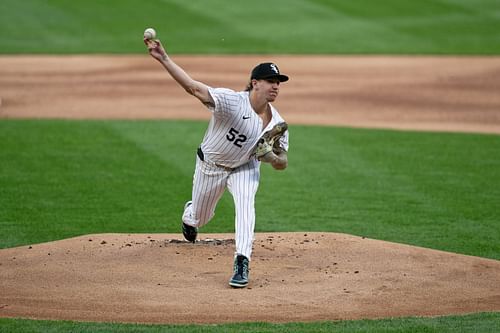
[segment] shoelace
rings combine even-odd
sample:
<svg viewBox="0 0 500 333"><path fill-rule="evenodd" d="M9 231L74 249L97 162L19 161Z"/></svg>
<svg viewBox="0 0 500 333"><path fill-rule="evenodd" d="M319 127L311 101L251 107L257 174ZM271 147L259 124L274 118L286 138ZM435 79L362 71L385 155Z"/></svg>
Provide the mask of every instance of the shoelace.
<svg viewBox="0 0 500 333"><path fill-rule="evenodd" d="M234 272L240 275L245 278L246 278L248 270L248 261L243 259L242 261L238 260L235 266Z"/></svg>
<svg viewBox="0 0 500 333"><path fill-rule="evenodd" d="M248 263L245 259L242 263L242 271L241 273L242 277L246 278L247 277L248 269Z"/></svg>

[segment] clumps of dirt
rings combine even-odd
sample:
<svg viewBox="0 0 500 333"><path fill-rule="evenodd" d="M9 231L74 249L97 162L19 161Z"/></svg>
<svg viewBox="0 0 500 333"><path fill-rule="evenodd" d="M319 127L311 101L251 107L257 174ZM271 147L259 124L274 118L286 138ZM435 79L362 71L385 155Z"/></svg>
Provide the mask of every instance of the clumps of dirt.
<svg viewBox="0 0 500 333"><path fill-rule="evenodd" d="M190 244L204 246L204 245L221 246L234 245L236 240L232 239L214 239L208 238L206 239L199 239L194 242L196 243L189 242L185 240L172 239L164 241L164 244L177 244L175 245L181 244L192 245Z"/></svg>

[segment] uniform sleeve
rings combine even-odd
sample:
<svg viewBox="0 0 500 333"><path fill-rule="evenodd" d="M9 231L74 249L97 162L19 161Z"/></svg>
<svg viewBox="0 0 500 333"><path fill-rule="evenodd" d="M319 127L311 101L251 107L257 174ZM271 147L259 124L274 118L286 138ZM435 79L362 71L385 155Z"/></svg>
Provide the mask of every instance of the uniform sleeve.
<svg viewBox="0 0 500 333"><path fill-rule="evenodd" d="M208 109L216 115L223 116L235 111L238 107L239 103L239 95L231 89L223 88L213 88L209 87L209 92L213 100L214 100L215 106L208 106Z"/></svg>
<svg viewBox="0 0 500 333"><path fill-rule="evenodd" d="M284 150L288 152L289 146L289 131L288 129L280 139L280 145Z"/></svg>
<svg viewBox="0 0 500 333"><path fill-rule="evenodd" d="M289 146L289 129L288 129L279 140L279 143L282 148L286 151L288 152ZM282 122L284 122L284 120L274 107L272 107L272 108L274 123L275 124Z"/></svg>

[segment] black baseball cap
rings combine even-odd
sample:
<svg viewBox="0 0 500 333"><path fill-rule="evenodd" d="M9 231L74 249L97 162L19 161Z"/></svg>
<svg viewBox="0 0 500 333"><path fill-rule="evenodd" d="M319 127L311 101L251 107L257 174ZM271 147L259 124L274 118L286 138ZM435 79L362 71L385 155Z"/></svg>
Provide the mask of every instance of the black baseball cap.
<svg viewBox="0 0 500 333"><path fill-rule="evenodd" d="M278 78L280 82L285 82L289 80L289 76L281 74L277 65L273 63L269 62L265 62L267 63L262 63L256 66L252 71L251 75L251 79L257 79L255 80L265 79Z"/></svg>

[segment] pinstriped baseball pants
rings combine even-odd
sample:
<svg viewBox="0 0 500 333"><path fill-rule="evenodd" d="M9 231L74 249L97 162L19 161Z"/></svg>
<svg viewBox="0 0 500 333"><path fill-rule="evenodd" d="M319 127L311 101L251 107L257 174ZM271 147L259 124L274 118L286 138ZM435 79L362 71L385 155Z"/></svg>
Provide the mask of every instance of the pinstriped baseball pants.
<svg viewBox="0 0 500 333"><path fill-rule="evenodd" d="M250 259L251 257L254 236L255 220L255 196L258 188L260 175L260 163L256 160L251 160L247 163L237 168L232 171L228 171L209 162L201 161L198 156L193 180L192 199L192 204L185 209L182 219L184 223L196 227L201 227L209 222L214 217L216 205L227 188L232 195L235 206L235 232L236 254L241 254Z"/></svg>

